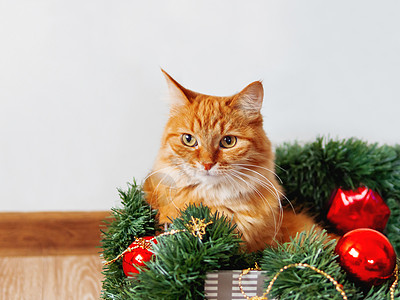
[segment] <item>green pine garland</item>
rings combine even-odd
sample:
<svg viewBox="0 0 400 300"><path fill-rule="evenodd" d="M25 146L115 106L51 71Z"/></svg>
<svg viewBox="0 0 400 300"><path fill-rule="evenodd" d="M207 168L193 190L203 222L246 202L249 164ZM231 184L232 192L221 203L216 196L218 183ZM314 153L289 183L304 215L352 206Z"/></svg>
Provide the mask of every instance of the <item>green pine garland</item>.
<svg viewBox="0 0 400 300"><path fill-rule="evenodd" d="M328 239L326 232L317 232L314 230L308 233L303 232L294 237L291 242L280 245L277 248L265 249L261 264L262 269L266 271L266 276L271 279L282 267L300 262L314 266L330 275L336 280L342 284L348 298L351 299L361 299L361 294L352 283L345 280L346 276L335 259L336 255L334 253L336 242ZM308 268L291 268L279 275L279 278L273 286L270 298L279 296L283 299L342 299L342 296L336 291L335 286L328 281L326 277Z"/></svg>
<svg viewBox="0 0 400 300"><path fill-rule="evenodd" d="M391 211L391 215L386 230L386 234L395 247L397 253L400 253L400 145L393 146L370 144L354 138L345 140L331 140L319 138L314 142L303 145L296 143L284 145L276 149L277 174L282 180L287 198L299 206L304 206L318 217L319 221L323 221L327 211L327 203L334 189L340 187L351 189L364 185L378 192L387 203Z"/></svg>
<svg viewBox="0 0 400 300"><path fill-rule="evenodd" d="M393 281L389 280L380 287L373 287L368 290L358 287L348 280L346 274L340 267L336 259L337 255L334 252L336 243L328 238L326 232L318 232L314 230L310 232L303 232L294 237L291 242L286 243L275 248L268 248L264 250L261 265L266 274L267 278L272 278L285 266L297 263L306 263L313 266L323 271L331 276L342 285L348 299L363 299L368 300L389 299L389 290ZM322 299L343 299L341 294L337 291L334 285L324 276L308 268L291 268L281 273L272 288L269 299L280 296L283 299L303 299L307 300ZM400 290L398 287L395 294L395 299L400 299ZM400 265L400 259L397 259L398 265ZM267 281L266 286L270 283Z"/></svg>
<svg viewBox="0 0 400 300"><path fill-rule="evenodd" d="M106 232L102 230L103 237L101 241L103 250L103 258L108 261L122 253L135 239L135 237L154 235L158 226L155 217L157 212L152 210L144 200L143 193L134 180L133 184L129 184L127 192L119 190L121 200L122 208L116 208L112 209L110 219L105 221L107 228ZM107 299L128 299L126 289L133 283L126 279L122 267L122 263L120 260L103 268L103 273L105 276L103 283L102 298Z"/></svg>
<svg viewBox="0 0 400 300"><path fill-rule="evenodd" d="M243 269L253 266L255 261L259 261L270 279L284 266L293 263L307 263L330 274L342 284L349 299L388 299L388 289L391 282L365 291L348 281L346 275L337 264L333 251L334 244L326 240L326 234L313 232L299 234L289 243L266 249L261 253L247 254L242 251L241 241L235 232L235 226L226 217L211 213L207 207L189 206L173 223L173 229L185 229L192 216L212 222L206 229L206 234L201 240L187 231L157 238L159 244L152 246L156 259L148 264L148 270L144 270L136 277L127 279L122 270L122 262L118 261L104 268L102 299L203 299L205 274L211 270L230 269ZM317 215L322 222L326 209L326 203L334 189L339 186L348 189L364 185L380 193L391 209L391 214L386 230L386 234L398 253L400 253L400 146L385 146L372 145L356 139L340 140L330 140L319 138L315 142L302 145L295 143L282 145L276 149L277 172L282 181L288 198L298 206L304 206ZM134 182L126 192L119 190L123 208L112 210L111 218L106 224L108 228L103 233L103 255L105 260L111 260L126 249L136 237L154 235L159 227L155 219L156 211L152 210L144 200L141 187ZM329 280L309 269L293 268L280 274L271 291L271 296L279 296L283 299L342 299ZM395 299L400 299L400 289L396 288Z"/></svg>
<svg viewBox="0 0 400 300"><path fill-rule="evenodd" d="M172 229L185 230L186 231L158 238L158 244L154 246L155 260L148 264L148 270L140 274L132 280L135 286L129 290L132 299L204 299L203 287L206 273L213 270L226 269L231 267L231 263L239 260L244 254L240 249L241 240L235 232L236 225L230 223L226 217L211 213L208 207L189 205L187 209L182 213L181 217L174 220ZM191 221L191 216L212 223L207 226L206 234L201 239L192 235L185 225Z"/></svg>

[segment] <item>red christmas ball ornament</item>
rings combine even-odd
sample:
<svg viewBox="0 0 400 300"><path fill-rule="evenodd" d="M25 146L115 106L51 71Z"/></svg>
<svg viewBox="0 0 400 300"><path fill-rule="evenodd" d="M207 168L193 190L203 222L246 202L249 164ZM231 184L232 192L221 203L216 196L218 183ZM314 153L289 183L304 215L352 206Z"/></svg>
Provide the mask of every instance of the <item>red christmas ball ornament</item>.
<svg viewBox="0 0 400 300"><path fill-rule="evenodd" d="M382 234L375 230L367 228L363 228L350 231L340 238L335 249L335 253L339 256L338 259L339 263L349 276L354 281L366 286L376 285L380 285L392 276L396 265L396 255L393 247L387 238Z"/></svg>
<svg viewBox="0 0 400 300"><path fill-rule="evenodd" d="M145 263L150 261L154 253L151 250L151 242L157 244L157 240L152 236L147 236L149 237L138 238L127 248L132 250L128 251L124 254L122 264L124 273L127 277L132 276L132 273L139 273L139 269L136 267L141 267L145 266Z"/></svg>
<svg viewBox="0 0 400 300"><path fill-rule="evenodd" d="M337 189L332 198L330 207L327 216L328 221L335 226L336 230L342 234L354 229L361 228L371 228L382 232L385 228L390 215L390 210L379 194L366 187L361 187L356 190L347 190Z"/></svg>

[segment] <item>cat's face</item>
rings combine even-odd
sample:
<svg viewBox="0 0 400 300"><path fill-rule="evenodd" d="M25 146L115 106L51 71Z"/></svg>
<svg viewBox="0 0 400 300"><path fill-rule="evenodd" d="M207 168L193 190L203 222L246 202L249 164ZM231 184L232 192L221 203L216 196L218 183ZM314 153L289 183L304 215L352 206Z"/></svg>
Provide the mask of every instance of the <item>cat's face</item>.
<svg viewBox="0 0 400 300"><path fill-rule="evenodd" d="M262 118L260 112L263 93L261 82L253 82L241 92L230 97L216 97L199 94L185 89L166 74L173 99L170 118L166 126L160 153L165 166L169 168L168 173L174 177L174 181L184 185L200 185L204 187L211 187L225 184L229 186L246 183L244 174L254 177L248 167L264 164L266 160L272 159L271 147L262 127Z"/></svg>

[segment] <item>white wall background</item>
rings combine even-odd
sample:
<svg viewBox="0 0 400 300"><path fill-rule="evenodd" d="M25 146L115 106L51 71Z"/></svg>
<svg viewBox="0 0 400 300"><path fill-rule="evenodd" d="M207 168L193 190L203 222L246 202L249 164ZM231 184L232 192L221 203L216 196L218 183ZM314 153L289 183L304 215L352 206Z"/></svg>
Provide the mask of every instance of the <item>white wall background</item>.
<svg viewBox="0 0 400 300"><path fill-rule="evenodd" d="M394 144L400 142L400 1L234 1L230 0L216 1L142 1L132 0L104 1L0 0L0 211L85 210L108 210L119 203L116 188L135 178L140 182L152 166L168 111L167 104L162 101L166 88L159 67L163 67L185 86L200 92L219 95L233 94L252 81L262 79L266 89L266 98L263 110L266 130L274 144L292 140L311 141L319 134L342 138L354 136L373 142Z"/></svg>

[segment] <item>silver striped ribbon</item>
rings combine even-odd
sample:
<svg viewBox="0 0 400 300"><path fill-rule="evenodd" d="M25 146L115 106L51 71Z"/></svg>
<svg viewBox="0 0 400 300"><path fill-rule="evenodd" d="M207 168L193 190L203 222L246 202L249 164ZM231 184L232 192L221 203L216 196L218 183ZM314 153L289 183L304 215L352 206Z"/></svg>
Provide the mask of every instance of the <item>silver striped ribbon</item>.
<svg viewBox="0 0 400 300"><path fill-rule="evenodd" d="M231 271L222 271L207 273L205 284L206 299L211 300L234 300L238 299L242 300L245 299L239 288L239 276L242 271L240 270L235 270ZM242 288L248 297L261 296L265 290L264 286L265 278L261 271L251 271L242 277Z"/></svg>

